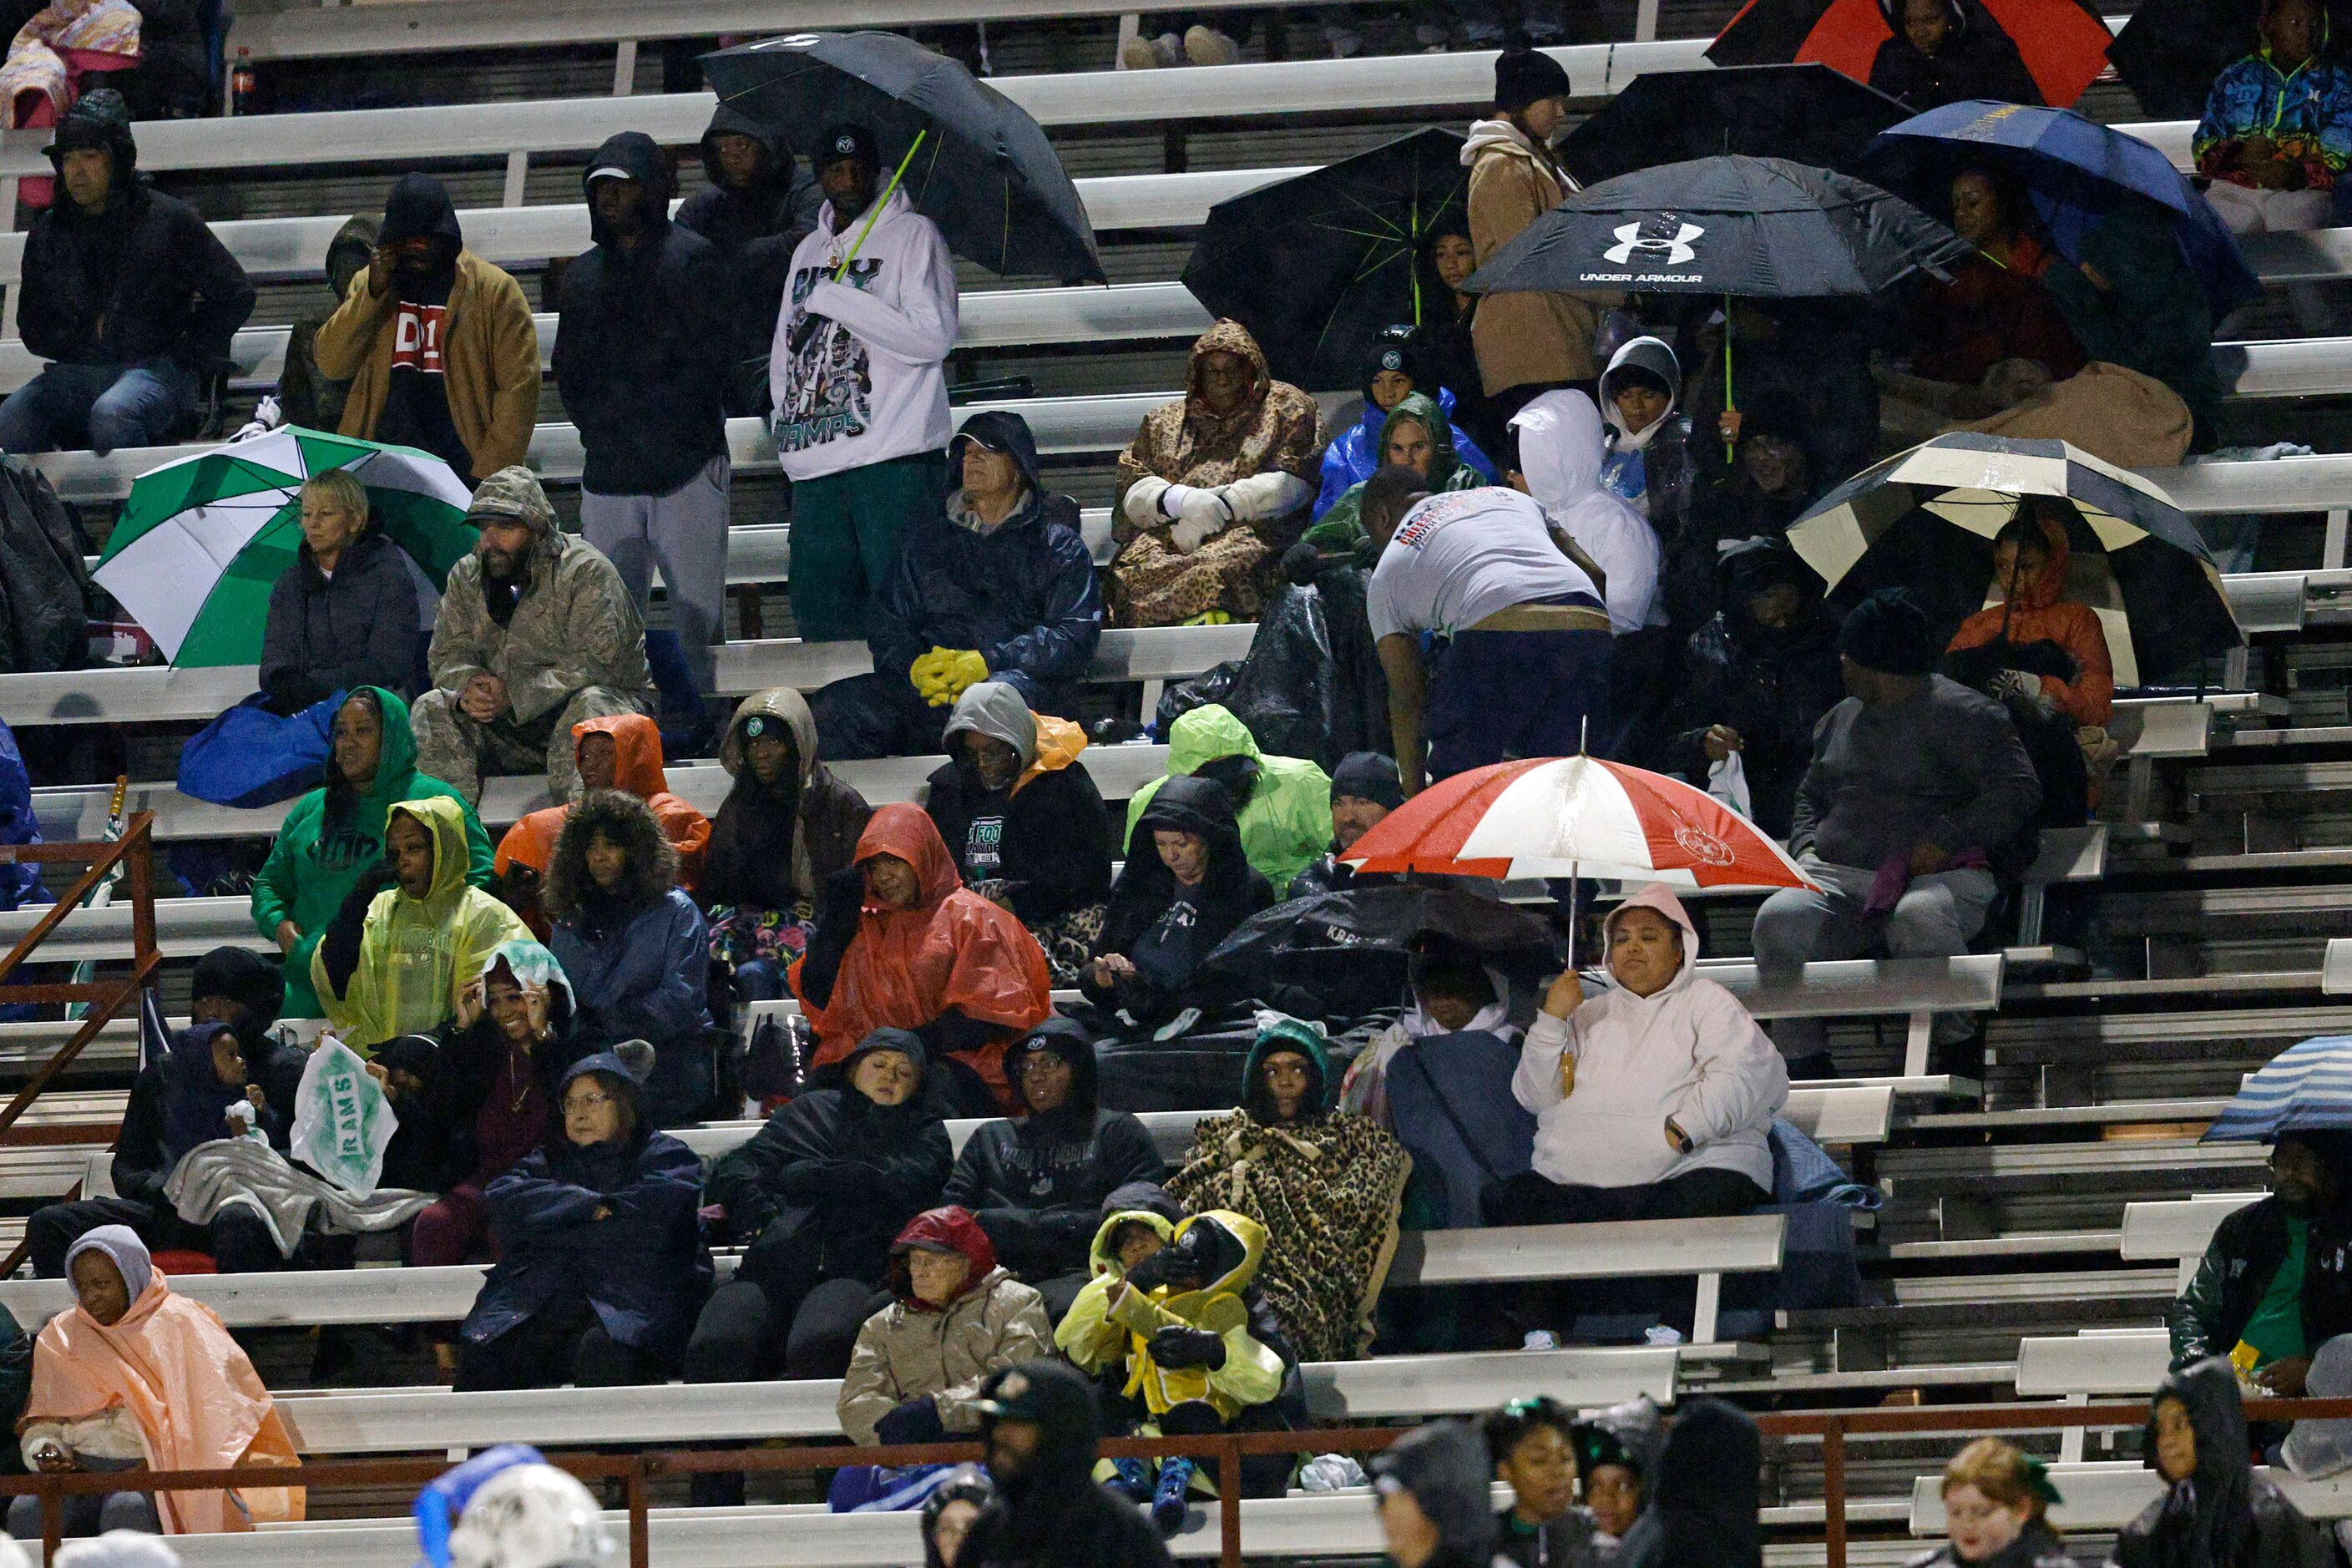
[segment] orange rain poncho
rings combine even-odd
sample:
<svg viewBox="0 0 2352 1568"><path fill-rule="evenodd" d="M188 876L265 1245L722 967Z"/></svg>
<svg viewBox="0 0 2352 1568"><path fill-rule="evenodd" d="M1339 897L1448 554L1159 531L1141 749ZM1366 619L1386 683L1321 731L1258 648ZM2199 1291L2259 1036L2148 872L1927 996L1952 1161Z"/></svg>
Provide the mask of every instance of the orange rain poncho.
<svg viewBox="0 0 2352 1568"><path fill-rule="evenodd" d="M922 807L902 803L880 806L856 842L856 862L887 853L906 861L916 872L920 892L914 907L900 910L866 899L826 1005L803 1005L819 1042L814 1066L836 1062L876 1027L921 1028L952 1007L966 1017L998 1026L999 1036L980 1052L957 1053L1003 1100L1007 1087L1002 1065L1004 1046L1051 1016L1050 973L1039 944L1011 912L964 888L939 832ZM794 995L801 996L803 957L790 971Z"/></svg>
<svg viewBox="0 0 2352 1568"><path fill-rule="evenodd" d="M117 1406L127 1410L140 1431L149 1468L166 1471L299 1465L289 1433L250 1362L212 1309L172 1291L158 1271L116 1324L105 1327L77 1304L51 1319L37 1341L30 1395L18 1428L38 1422L75 1423ZM163 1531L171 1535L247 1531L257 1523L300 1520L305 1498L299 1488L247 1487L232 1491L163 1490L154 1494Z"/></svg>
<svg viewBox="0 0 2352 1568"><path fill-rule="evenodd" d="M2096 614L2089 605L2062 597L2069 570L2072 548L2063 524L2045 516L2037 520L2048 551L2048 563L2039 578L2008 603L1990 605L1964 620L1948 647L1956 653L2005 639L2013 647L2045 641L2062 648L2074 661L2077 672L2071 681L2048 674L2038 677L2042 694L2077 725L2104 726L2111 718L2115 686L2109 646Z"/></svg>
<svg viewBox="0 0 2352 1568"><path fill-rule="evenodd" d="M611 734L614 744L614 787L645 800L677 856L680 885L692 892L698 880L712 828L707 816L668 791L660 734L655 721L642 714L629 713L583 721L572 727L575 749L591 733ZM497 847L494 868L503 878L513 864L520 863L544 875L552 860L555 843L572 807L567 804L530 813L511 826Z"/></svg>

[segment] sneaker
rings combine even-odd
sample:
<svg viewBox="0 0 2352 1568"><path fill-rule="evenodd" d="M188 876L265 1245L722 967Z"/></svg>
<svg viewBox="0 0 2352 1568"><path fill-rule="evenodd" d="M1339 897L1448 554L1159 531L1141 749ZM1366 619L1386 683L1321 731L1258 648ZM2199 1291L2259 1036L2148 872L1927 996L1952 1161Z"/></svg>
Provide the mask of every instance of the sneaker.
<svg viewBox="0 0 2352 1568"><path fill-rule="evenodd" d="M1125 1498L1139 1507L1147 1505L1153 1497L1153 1483L1148 1461L1139 1458L1129 1457L1111 1461L1113 1473L1102 1481L1104 1489Z"/></svg>
<svg viewBox="0 0 2352 1568"><path fill-rule="evenodd" d="M1551 1331L1539 1329L1527 1331L1524 1337L1522 1349L1528 1351L1555 1351L1560 1348L1556 1336Z"/></svg>
<svg viewBox="0 0 2352 1568"><path fill-rule="evenodd" d="M1187 626L1223 626L1233 624L1233 617L1230 613L1221 609L1213 609L1189 618L1180 624Z"/></svg>
<svg viewBox="0 0 2352 1568"><path fill-rule="evenodd" d="M1187 1513L1187 1498L1195 1469L1195 1462L1190 1458L1179 1457L1161 1460L1150 1510L1153 1523L1163 1538L1171 1538L1183 1528Z"/></svg>
<svg viewBox="0 0 2352 1568"><path fill-rule="evenodd" d="M1217 66L1235 64L1240 58L1240 47L1231 37L1218 30L1196 24L1187 30L1182 40L1184 57L1194 66Z"/></svg>
<svg viewBox="0 0 2352 1568"><path fill-rule="evenodd" d="M1182 61L1182 42L1174 33L1165 33L1155 37L1138 37L1129 41L1123 48L1121 58L1125 68L1137 70L1172 68Z"/></svg>

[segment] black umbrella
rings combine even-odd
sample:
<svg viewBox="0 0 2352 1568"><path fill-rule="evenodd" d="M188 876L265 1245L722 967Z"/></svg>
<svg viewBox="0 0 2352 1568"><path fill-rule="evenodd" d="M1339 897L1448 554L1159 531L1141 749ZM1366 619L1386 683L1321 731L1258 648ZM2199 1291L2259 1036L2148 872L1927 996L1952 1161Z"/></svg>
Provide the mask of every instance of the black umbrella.
<svg viewBox="0 0 2352 1568"><path fill-rule="evenodd" d="M1390 325L1433 319L1439 301L1425 296L1416 251L1441 222L1465 232L1467 172L1460 163L1463 138L1432 127L1295 178L1213 205L1181 280L1213 314L1238 321L1258 340L1276 377L1313 390L1357 386L1376 335Z"/></svg>
<svg viewBox="0 0 2352 1568"><path fill-rule="evenodd" d="M702 57L701 64L720 100L781 131L795 146L815 146L826 128L845 121L863 124L874 132L885 160L918 210L935 221L953 252L1003 275L1044 276L1066 283L1107 282L1083 203L1041 128L1025 111L952 60L893 34L862 32L845 34L802 34L760 41Z"/></svg>
<svg viewBox="0 0 2352 1568"><path fill-rule="evenodd" d="M2212 82L2222 68L2258 48L2258 0L2140 0L2108 51L2110 61L2148 116L2159 119L2195 119L2202 114ZM2352 35L2352 0L2332 0L2326 5L2330 37L2339 44Z"/></svg>
<svg viewBox="0 0 2352 1568"><path fill-rule="evenodd" d="M1780 158L1819 167L1843 167L1867 147L1875 135L1910 116L1903 104L1825 65L1806 63L1744 66L1707 70L1644 72L1570 134L1560 150L1564 163L1580 184L1591 186L1638 169L1729 153Z"/></svg>
<svg viewBox="0 0 2352 1568"><path fill-rule="evenodd" d="M1877 292L1917 269L1937 273L1972 249L1948 228L1890 194L1850 177L1783 160L1731 154L1639 170L1579 192L1534 221L1463 284L1467 292L1612 289L1776 299L1862 295Z"/></svg>
<svg viewBox="0 0 2352 1568"><path fill-rule="evenodd" d="M1294 900L1256 914L1234 929L1205 959L1207 966L1225 973L1304 985L1298 963L1337 952L1360 959L1373 953L1405 954L1422 939L1437 936L1461 949L1490 957L1551 954L1555 944L1549 925L1538 915L1443 879L1399 883L1372 883Z"/></svg>

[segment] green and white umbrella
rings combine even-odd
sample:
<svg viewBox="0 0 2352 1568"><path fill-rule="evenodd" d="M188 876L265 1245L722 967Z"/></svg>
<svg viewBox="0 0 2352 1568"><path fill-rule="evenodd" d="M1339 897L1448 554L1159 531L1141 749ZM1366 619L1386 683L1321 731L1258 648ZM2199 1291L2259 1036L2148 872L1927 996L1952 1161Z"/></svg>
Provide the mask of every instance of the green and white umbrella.
<svg viewBox="0 0 2352 1568"><path fill-rule="evenodd" d="M478 533L465 519L472 492L444 460L422 451L290 426L163 465L135 479L94 576L179 668L250 665L259 660L270 589L300 548L299 490L309 477L340 467L357 477L369 494L374 521L400 547L419 584L423 626L429 629L449 567L473 548Z"/></svg>
<svg viewBox="0 0 2352 1568"><path fill-rule="evenodd" d="M2048 498L2065 526L2071 552L2065 595L2094 609L2106 636L2116 685L2127 688L2170 678L2243 641L2216 569L2193 522L2160 488L2135 473L2111 466L2063 442L1958 433L1941 436L1864 469L1814 503L1788 531L1788 542L1829 585L1833 602L1851 605L1880 586L1907 587L1926 608L1940 637L1948 637L1968 615L2000 601L1992 582L1993 541L2027 494Z"/></svg>

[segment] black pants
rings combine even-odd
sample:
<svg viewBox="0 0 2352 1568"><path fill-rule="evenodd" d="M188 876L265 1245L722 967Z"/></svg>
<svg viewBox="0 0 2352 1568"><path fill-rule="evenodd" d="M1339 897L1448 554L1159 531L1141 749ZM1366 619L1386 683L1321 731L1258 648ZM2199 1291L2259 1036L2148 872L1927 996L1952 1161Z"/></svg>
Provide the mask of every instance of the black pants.
<svg viewBox="0 0 2352 1568"><path fill-rule="evenodd" d="M1660 1183L1618 1187L1559 1185L1533 1172L1524 1173L1489 1194L1483 1208L1490 1226L1572 1224L1727 1216L1747 1213L1770 1201L1770 1194L1745 1174L1721 1168L1703 1168ZM1502 1321L1493 1331L1499 1341L1538 1328L1561 1329L1577 1311L1576 1288L1565 1281L1529 1281L1501 1306ZM1610 1281L1612 1293L1664 1319L1671 1300L1686 1305L1689 1298L1681 1282L1662 1282L1656 1290L1639 1295L1637 1282Z"/></svg>
<svg viewBox="0 0 2352 1568"><path fill-rule="evenodd" d="M658 1381L661 1371L656 1357L642 1350L618 1344L607 1333L587 1302L576 1300L551 1306L491 1341L462 1344L454 1392L553 1388L568 1383L583 1388L636 1385Z"/></svg>
<svg viewBox="0 0 2352 1568"><path fill-rule="evenodd" d="M1171 1407L1158 1421L1163 1436L1179 1436L1289 1430L1292 1426L1275 1403L1246 1406L1229 1420L1222 1419L1213 1406L1205 1400L1188 1400ZM1297 1458L1291 1454L1244 1455L1240 1465L1243 1495L1247 1498L1282 1497ZM1214 1460L1199 1461L1213 1479L1219 1471Z"/></svg>
<svg viewBox="0 0 2352 1568"><path fill-rule="evenodd" d="M740 1278L720 1285L704 1307L685 1351L684 1377L688 1384L749 1381L782 1375L795 1379L840 1378L847 1369L857 1334L866 1319L890 1303L889 1294L856 1279L835 1279L819 1282L796 1303L773 1300L764 1287ZM690 1482L690 1501L700 1507L740 1505L744 1496L744 1477L737 1472L697 1474Z"/></svg>
<svg viewBox="0 0 2352 1568"><path fill-rule="evenodd" d="M226 1208L208 1226L190 1226L167 1207L120 1197L89 1199L45 1205L27 1220L26 1240L37 1278L64 1278L66 1254L83 1235L104 1225L130 1226L152 1250L192 1250L210 1254L222 1274L277 1271L289 1267L260 1215L241 1205Z"/></svg>

